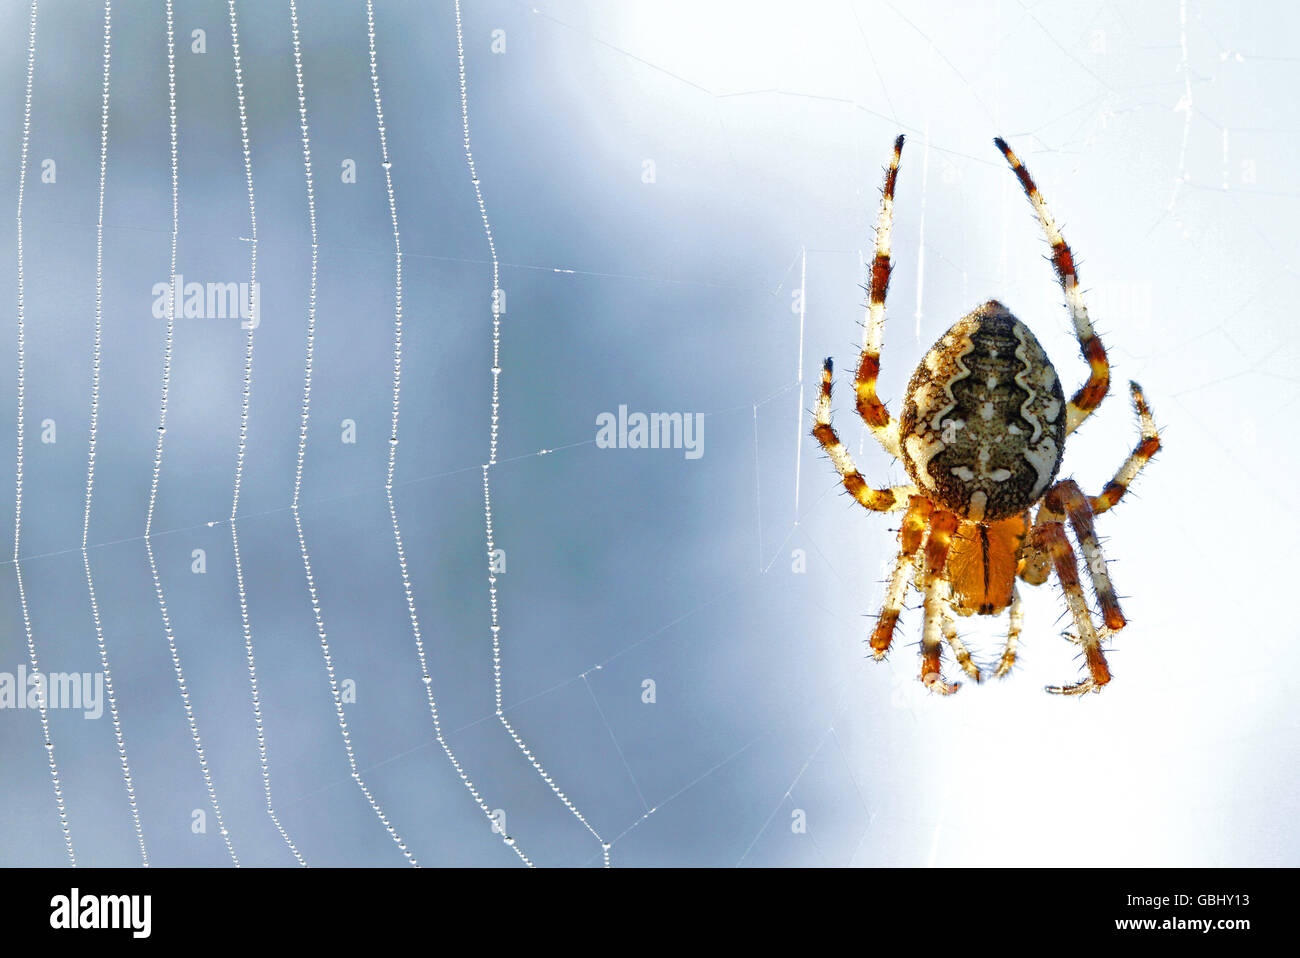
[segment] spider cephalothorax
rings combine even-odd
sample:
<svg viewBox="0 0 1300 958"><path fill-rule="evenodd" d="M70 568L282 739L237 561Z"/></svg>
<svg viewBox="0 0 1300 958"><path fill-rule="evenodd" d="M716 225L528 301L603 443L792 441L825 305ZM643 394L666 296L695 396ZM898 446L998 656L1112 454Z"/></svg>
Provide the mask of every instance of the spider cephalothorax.
<svg viewBox="0 0 1300 958"><path fill-rule="evenodd" d="M1126 624L1093 526L1093 516L1114 506L1161 443L1139 385L1130 383L1142 440L1100 495L1087 498L1071 478L1054 483L1068 436L1100 405L1109 388L1109 365L1078 288L1072 255L1027 170L1001 138L995 140L1023 186L1052 247L1052 258L1090 376L1067 402L1054 367L1032 332L1003 305L992 299L955 323L924 356L908 384L901 419L895 421L876 394L886 294L892 266L890 251L894 191L903 141L899 136L886 177L871 278L866 337L855 382L857 410L886 451L902 460L913 484L878 490L866 484L830 423L832 362L826 359L813 433L833 461L849 494L871 511L904 510L898 559L869 645L878 659L889 649L907 589L913 582L925 595L921 677L929 687L948 694L960 685L944 682L940 672L942 640L946 639L963 671L978 681L982 675L957 633L954 615L1011 613L1007 641L995 674L1005 676L1014 664L1021 617L1016 578L1038 586L1055 570L1076 627L1090 674L1085 681L1048 690L1065 694L1100 690L1111 678L1100 642ZM1065 525L1067 521L1079 542L1101 611L1103 630L1094 627Z"/></svg>

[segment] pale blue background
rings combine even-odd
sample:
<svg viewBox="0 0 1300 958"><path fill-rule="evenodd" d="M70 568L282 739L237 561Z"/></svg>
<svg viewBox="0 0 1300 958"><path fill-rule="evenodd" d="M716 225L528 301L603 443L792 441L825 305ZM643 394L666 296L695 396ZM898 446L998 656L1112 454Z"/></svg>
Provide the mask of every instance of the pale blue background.
<svg viewBox="0 0 1300 958"><path fill-rule="evenodd" d="M804 4L505 2L466 3L465 43L474 148L506 288L500 465L494 472L494 528L509 565L499 584L508 717L623 865L1295 864L1294 543L1297 168L1295 9L1188 1L1133 5L1003 2L987 8L874 0ZM920 353L961 313L995 295L1035 329L1070 386L1084 377L1035 220L990 140L1003 133L1030 166L1073 246L1120 387L1066 451L1065 472L1098 490L1136 440L1122 382L1143 381L1168 446L1121 508L1098 520L1131 624L1113 643L1114 684L1100 696L1061 702L1041 690L1079 675L1055 586L1028 595L1022 666L1010 680L934 700L914 681L920 613L908 612L888 664L869 663L862 644L881 599L897 521L857 510L808 435L813 382L827 353L842 370L836 417L865 474L881 484L904 478L855 423L848 390L881 169L897 131L909 134L898 191L894 277L880 391L894 406ZM317 360L303 515L338 671L358 684L349 719L367 782L422 864L516 865L433 742L384 499L392 362L392 241L370 85L364 3L303 1L300 12L321 241ZM480 469L487 455L491 352L488 251L462 149L454 22L450 3L377 3L379 66L405 258L406 332L397 503L445 728L467 772L538 865L598 864L600 843L556 800L494 719ZM171 219L163 3L114 9L99 454L90 553L150 858L156 864L228 865L219 835L190 833L190 812L208 803L176 688L142 541L158 409L164 325L150 314L152 284L167 280ZM310 864L402 865L402 858L348 778L290 515L305 342L309 242L287 3L239 3L263 287L240 531L278 813ZM80 547L91 375L103 8L89 1L40 3L25 216L28 422L22 565L42 667L60 672L98 668ZM170 415L154 543L201 730L236 849L245 864L293 864L264 811L228 526L239 414L243 334L231 320L178 321ZM191 280L247 281L248 218L225 3L177 2L181 273ZM60 711L51 722L79 862L139 863L110 723ZM0 712L0 862L57 865L67 862L34 712ZM618 408L705 413L704 456L595 448L595 417ZM16 210L26 56L27 4L3 5L0 199ZM12 561L0 568L0 669L27 661ZM17 409L13 305L0 346L0 409ZM960 623L980 658L993 659L1006 620ZM3 216L0 279L17 302L13 213ZM806 249L806 325L791 307ZM38 182L43 158L58 161L57 185ZM186 37L205 28L208 53L191 55ZM338 441L343 418L358 422L356 446ZM207 575L188 571L194 548L207 549ZM0 541L11 542L12 508L0 509ZM38 443L45 418L57 421L57 444ZM344 158L357 161L356 185L339 182Z"/></svg>

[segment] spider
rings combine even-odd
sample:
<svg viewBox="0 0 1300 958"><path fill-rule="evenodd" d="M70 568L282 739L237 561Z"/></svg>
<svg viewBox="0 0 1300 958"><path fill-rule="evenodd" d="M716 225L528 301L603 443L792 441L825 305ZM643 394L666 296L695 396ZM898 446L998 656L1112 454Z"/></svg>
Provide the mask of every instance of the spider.
<svg viewBox="0 0 1300 958"><path fill-rule="evenodd" d="M888 285L892 267L890 245L895 187L904 139L899 135L885 178L870 279L865 339L854 384L857 411L886 452L902 461L912 483L885 489L869 487L831 425L832 359L825 360L813 431L853 498L871 512L903 511L898 554L869 644L877 661L889 650L910 580L924 595L920 678L931 690L950 695L961 686L943 679L941 650L945 639L963 672L978 683L983 676L958 634L954 615L996 615L1009 608L1007 639L994 674L1004 678L1014 666L1023 616L1016 579L1041 586L1055 569L1077 634L1066 636L1081 645L1089 676L1073 684L1046 688L1057 695L1100 691L1111 679L1101 642L1126 624L1094 527L1094 516L1115 506L1161 443L1140 385L1129 383L1141 434L1139 443L1100 494L1089 498L1072 478L1056 481L1065 441L1103 401L1110 387L1107 354L1091 323L1078 284L1072 254L1027 169L1001 137L994 141L1018 178L1051 245L1051 258L1090 376L1067 403L1057 373L1033 333L1002 304L991 299L956 322L923 357L907 387L900 420L895 420L876 393ZM1078 541L1101 612L1102 628L1095 627L1081 584L1076 554L1064 530L1067 520Z"/></svg>

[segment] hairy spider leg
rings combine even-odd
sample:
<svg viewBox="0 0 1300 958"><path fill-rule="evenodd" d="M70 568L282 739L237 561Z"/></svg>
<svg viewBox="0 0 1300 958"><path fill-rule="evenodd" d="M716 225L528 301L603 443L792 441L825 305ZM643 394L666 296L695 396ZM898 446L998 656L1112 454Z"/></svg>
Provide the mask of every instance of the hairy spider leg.
<svg viewBox="0 0 1300 958"><path fill-rule="evenodd" d="M1162 446L1149 406L1146 402L1140 384L1130 381L1130 389L1133 403L1139 422L1141 437L1137 446L1099 496L1090 500L1093 514L1103 513L1117 504L1140 472Z"/></svg>
<svg viewBox="0 0 1300 958"><path fill-rule="evenodd" d="M1009 608L1009 624L1003 652L995 672L996 677L1003 678L1009 675L1016 661L1018 641L1023 626L1023 610L1021 597L1018 589L1013 585L1011 604Z"/></svg>
<svg viewBox="0 0 1300 958"><path fill-rule="evenodd" d="M1043 540L1051 556L1078 633L1077 640L1083 648L1086 662L1090 674L1088 678L1073 685L1047 687L1047 691L1058 694L1077 694L1098 690L1110 681L1110 673L1100 645L1100 639L1094 627L1080 582L1075 554L1066 535L1064 525L1059 521L1047 521L1041 527Z"/></svg>
<svg viewBox="0 0 1300 958"><path fill-rule="evenodd" d="M874 657L878 660L883 659L891 644L915 564L915 557L921 546L923 535L933 509L932 503L922 496L914 495L910 499L900 530L900 550L887 589L885 601L869 641Z"/></svg>
<svg viewBox="0 0 1300 958"><path fill-rule="evenodd" d="M1125 626L1126 620L1121 610L1096 533L1090 502L1074 480L1063 480L1050 489L1044 501L1044 507L1055 514L1065 513L1083 553L1084 561L1096 593L1106 628L1116 632Z"/></svg>
<svg viewBox="0 0 1300 958"><path fill-rule="evenodd" d="M966 674L978 683L982 681L982 674L958 633L955 618L952 592L950 586L943 599L942 608L942 621L944 635L959 665Z"/></svg>
<svg viewBox="0 0 1300 958"><path fill-rule="evenodd" d="M854 385L856 393L856 410L887 453L901 458L898 425L877 395L876 389L879 372L885 313L885 302L892 268L891 247L894 195L904 137L900 134L895 141L891 163L886 172L876 230L875 253L871 268L866 323L866 333Z"/></svg>
<svg viewBox="0 0 1300 958"><path fill-rule="evenodd" d="M945 510L936 510L931 517L929 531L925 546L924 621L921 652L921 680L930 689L946 695L956 692L960 687L960 683L949 683L944 680L941 670L942 632L946 597L949 587L942 574L954 533L959 523L957 516Z"/></svg>
<svg viewBox="0 0 1300 958"><path fill-rule="evenodd" d="M1042 532L1042 511L1040 507L1039 519L1031 529L1023 545L1019 562L1019 577L1029 585L1037 586L1045 583L1050 576L1052 565L1051 552Z"/></svg>
<svg viewBox="0 0 1300 958"><path fill-rule="evenodd" d="M1141 432L1139 443L1098 497L1086 498L1093 516L1112 509L1123 497L1139 473L1161 448L1161 443L1150 408L1146 402L1140 386L1135 382L1130 382L1130 389ZM1030 585L1041 585L1048 579L1052 565L1052 557L1048 545L1043 538L1041 526L1050 519L1060 520L1063 516L1063 510L1058 508L1055 516L1050 515L1051 508L1046 501L1039 512L1038 519L1021 552L1019 576ZM1084 538L1076 524L1075 530L1082 546ZM1112 621L1107 621L1108 627L1117 628ZM1104 607L1105 597L1098 591ZM1089 558L1090 571L1094 568Z"/></svg>
<svg viewBox="0 0 1300 958"><path fill-rule="evenodd" d="M1067 403L1066 435L1071 434L1101 404L1109 389L1110 372L1106 352L1091 323L1078 282L1078 278L1071 251L1028 171L1005 141L999 136L994 142L1010 164L1032 205L1051 247L1051 260L1064 294L1084 359L1089 364L1090 374L1088 380Z"/></svg>
<svg viewBox="0 0 1300 958"><path fill-rule="evenodd" d="M840 440L830 421L833 367L831 358L826 358L824 366L820 390L815 409L815 423L812 433L830 458L840 475L845 489L863 506L872 511L884 512L897 511L906 508L909 497L917 491L911 484L883 489L875 489L869 486L858 471L850 453Z"/></svg>

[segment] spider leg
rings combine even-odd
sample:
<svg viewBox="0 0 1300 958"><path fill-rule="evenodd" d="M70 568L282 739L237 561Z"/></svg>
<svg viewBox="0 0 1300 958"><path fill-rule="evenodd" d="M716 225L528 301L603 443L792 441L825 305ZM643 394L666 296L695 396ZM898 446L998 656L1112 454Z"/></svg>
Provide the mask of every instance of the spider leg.
<svg viewBox="0 0 1300 958"><path fill-rule="evenodd" d="M1042 537L1051 555L1078 633L1077 641L1082 645L1090 676L1074 685L1047 687L1047 691L1058 694L1077 694L1098 690L1110 681L1110 674L1097 632L1094 627L1078 575L1077 560L1060 521L1048 521L1042 527Z"/></svg>
<svg viewBox="0 0 1300 958"><path fill-rule="evenodd" d="M967 648L958 633L953 612L953 603L950 584L945 583L948 587L942 600L942 626L945 637L958 663L964 672L977 683L982 681L982 672L974 662Z"/></svg>
<svg viewBox="0 0 1300 958"><path fill-rule="evenodd" d="M840 440L830 421L832 378L832 359L826 358L820 390L815 409L815 423L812 433L827 453L841 476L844 487L860 504L871 511L887 512L905 509L911 496L917 492L914 486L908 485L879 490L870 487L858 471L850 453Z"/></svg>
<svg viewBox="0 0 1300 958"><path fill-rule="evenodd" d="M1091 507L1094 514L1100 514L1115 506L1121 499L1138 474L1161 447L1161 442L1149 407L1146 402L1140 386L1135 382L1130 382L1130 388L1141 431L1141 438L1137 446L1099 496L1091 499Z"/></svg>
<svg viewBox="0 0 1300 958"><path fill-rule="evenodd" d="M1092 325L1078 285L1078 279L1071 251L1028 171L1005 141L999 136L994 142L1012 167L1035 211L1052 249L1051 259L1066 300L1085 361L1089 363L1090 373L1088 380L1067 403L1066 434L1071 434L1101 403L1108 391L1110 374L1106 352Z"/></svg>
<svg viewBox="0 0 1300 958"><path fill-rule="evenodd" d="M946 595L950 587L942 575L953 536L959 524L956 515L939 509L931 518L929 535L924 546L925 553L924 620L921 657L921 680L930 689L946 695L957 691L961 683L950 684L944 680L941 671L942 634Z"/></svg>
<svg viewBox="0 0 1300 958"><path fill-rule="evenodd" d="M854 385L856 393L856 408L861 417L885 450L895 457L901 457L898 426L875 391L880 368L880 353L882 344L886 296L892 267L891 246L894 194L904 137L900 135L896 139L891 163L886 173L876 231L875 255L872 264L864 341Z"/></svg>
<svg viewBox="0 0 1300 958"><path fill-rule="evenodd" d="M1052 558L1050 549L1043 535L1043 526L1047 520L1041 507L1038 516L1021 548L1018 573L1019 577L1028 584L1036 586L1044 584L1049 578L1052 567Z"/></svg>
<svg viewBox="0 0 1300 958"><path fill-rule="evenodd" d="M908 586L914 570L916 554L920 548L924 532L932 511L932 505L928 499L920 496L912 496L904 515L900 535L900 551L888 585L885 601L869 643L876 661L883 659L891 644Z"/></svg>
<svg viewBox="0 0 1300 958"><path fill-rule="evenodd" d="M1018 639L1023 625L1023 610L1021 597L1017 588L1013 584L1012 600L1009 610L1009 621L1008 630L1003 652L995 673L998 678L1004 678L1009 674L1016 661Z"/></svg>
<svg viewBox="0 0 1300 958"><path fill-rule="evenodd" d="M1062 512L1067 516L1082 550L1087 569L1097 595L1104 623L1109 630L1118 631L1125 626L1126 620L1121 610L1095 530L1090 502L1073 480L1063 480L1050 489L1044 500L1044 509L1058 515Z"/></svg>
<svg viewBox="0 0 1300 958"><path fill-rule="evenodd" d="M1131 381L1130 389L1141 432L1139 443L1098 497L1085 497L1073 481L1065 480L1050 489L1021 552L1019 576L1030 585L1040 585L1048 579L1052 566L1056 566L1077 624L1081 619L1067 579L1072 575L1077 585L1078 575L1073 553L1064 537L1062 522L1067 516L1083 551L1107 629L1113 631L1123 628L1126 621L1118 602L1094 528L1092 517L1115 506L1143 468L1162 446L1150 409L1138 384ZM1094 655L1101 668L1095 668L1088 635L1093 634L1085 603L1079 599L1088 628L1079 625L1080 641L1084 646L1094 678L1077 686L1050 690L1063 692L1086 691L1105 683L1096 679L1098 671L1108 679L1109 674L1098 644ZM1013 601L1011 631L1004 659L1008 670L1007 653L1014 659L1013 638L1019 631L1019 598L1017 594ZM1064 544L1070 568L1068 576L1060 573L1060 543L1053 525ZM997 674L1006 674L1001 664Z"/></svg>

